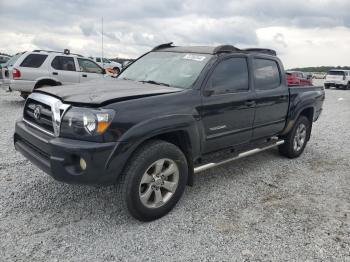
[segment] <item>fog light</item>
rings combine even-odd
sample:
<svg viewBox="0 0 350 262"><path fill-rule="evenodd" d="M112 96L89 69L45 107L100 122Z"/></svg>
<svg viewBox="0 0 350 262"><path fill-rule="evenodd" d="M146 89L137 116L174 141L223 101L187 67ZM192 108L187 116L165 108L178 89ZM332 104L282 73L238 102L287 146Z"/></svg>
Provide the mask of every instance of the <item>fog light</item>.
<svg viewBox="0 0 350 262"><path fill-rule="evenodd" d="M82 170L86 170L87 165L85 160L82 158L80 158L80 167Z"/></svg>

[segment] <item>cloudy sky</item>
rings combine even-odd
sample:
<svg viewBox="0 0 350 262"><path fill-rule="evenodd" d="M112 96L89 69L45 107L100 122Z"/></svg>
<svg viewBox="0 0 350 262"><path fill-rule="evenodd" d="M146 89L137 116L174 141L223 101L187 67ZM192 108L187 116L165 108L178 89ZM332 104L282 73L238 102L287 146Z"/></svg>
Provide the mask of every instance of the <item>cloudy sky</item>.
<svg viewBox="0 0 350 262"><path fill-rule="evenodd" d="M73 52L89 55L99 55L101 51L101 16L104 20L104 52L107 57L136 57L158 44L172 41L177 45L214 45L231 43L239 47L264 47L276 49L287 67L327 65L350 65L350 0L279 0L217 0L213 1L205 0L131 0L127 1L113 0L72 0L68 1L60 0L0 0L0 52L13 54L20 51L36 49L38 48L60 50L68 47Z"/></svg>

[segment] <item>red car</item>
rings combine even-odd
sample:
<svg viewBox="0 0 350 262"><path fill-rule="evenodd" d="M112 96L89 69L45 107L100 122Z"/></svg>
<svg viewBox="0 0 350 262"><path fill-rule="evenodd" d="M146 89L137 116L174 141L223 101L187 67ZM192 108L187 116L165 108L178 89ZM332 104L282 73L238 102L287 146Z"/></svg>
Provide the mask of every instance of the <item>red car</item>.
<svg viewBox="0 0 350 262"><path fill-rule="evenodd" d="M312 80L309 76L302 72L294 71L287 71L286 73L288 86L308 86L312 85Z"/></svg>

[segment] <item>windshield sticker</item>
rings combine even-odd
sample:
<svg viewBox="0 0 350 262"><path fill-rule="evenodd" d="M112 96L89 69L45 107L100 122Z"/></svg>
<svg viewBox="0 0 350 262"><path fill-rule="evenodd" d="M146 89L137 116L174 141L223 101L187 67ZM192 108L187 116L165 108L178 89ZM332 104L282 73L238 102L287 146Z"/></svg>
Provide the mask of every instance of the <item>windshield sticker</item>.
<svg viewBox="0 0 350 262"><path fill-rule="evenodd" d="M190 54L186 54L183 58L184 59L197 61L201 62L205 60L206 58L205 56L197 55Z"/></svg>

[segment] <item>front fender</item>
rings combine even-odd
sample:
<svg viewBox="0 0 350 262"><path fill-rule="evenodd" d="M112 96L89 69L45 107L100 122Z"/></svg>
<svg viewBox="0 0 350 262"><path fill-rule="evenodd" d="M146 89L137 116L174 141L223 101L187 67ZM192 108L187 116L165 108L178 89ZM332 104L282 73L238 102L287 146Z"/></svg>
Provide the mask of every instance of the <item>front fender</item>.
<svg viewBox="0 0 350 262"><path fill-rule="evenodd" d="M201 138L197 120L191 115L168 115L146 120L132 127L120 137L119 141L110 156L106 163L107 168L114 168L119 176L128 160L138 147L147 140L160 135L172 132L179 131L185 132L188 137L190 145L190 152L193 158L194 158L200 155L200 140Z"/></svg>

